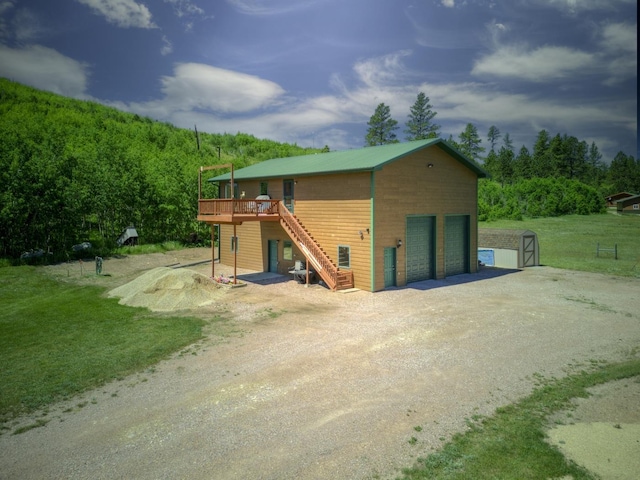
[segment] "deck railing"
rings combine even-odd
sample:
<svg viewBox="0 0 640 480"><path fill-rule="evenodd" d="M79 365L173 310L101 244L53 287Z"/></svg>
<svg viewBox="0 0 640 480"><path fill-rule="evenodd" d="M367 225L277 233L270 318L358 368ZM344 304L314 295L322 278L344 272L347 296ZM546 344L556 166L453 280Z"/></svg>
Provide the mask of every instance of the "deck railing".
<svg viewBox="0 0 640 480"><path fill-rule="evenodd" d="M241 199L200 199L198 214L201 215L250 215L273 214L278 214L278 200L257 200L253 199L249 200Z"/></svg>

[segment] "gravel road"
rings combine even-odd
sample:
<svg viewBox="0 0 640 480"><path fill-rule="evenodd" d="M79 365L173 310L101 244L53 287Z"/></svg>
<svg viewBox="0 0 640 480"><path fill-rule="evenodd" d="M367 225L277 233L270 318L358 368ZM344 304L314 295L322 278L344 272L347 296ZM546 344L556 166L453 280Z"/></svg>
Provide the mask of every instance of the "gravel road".
<svg viewBox="0 0 640 480"><path fill-rule="evenodd" d="M158 364L156 368L113 383L55 407L47 414L48 424L19 435L0 435L0 479L352 479L391 478L465 428L465 419L475 414L491 414L497 407L515 401L533 390L536 375L559 376L593 360L617 360L640 354L640 279L620 278L540 267L513 272L485 269L474 275L463 275L372 294L364 292L332 293L319 286L306 288L291 281L234 289L215 305L198 312L208 316L225 311L234 332L223 339L213 336L186 354L177 355ZM122 283L138 271L126 268L126 259L104 262L112 284ZM173 255L148 256L141 269L172 263ZM188 262L202 253L192 252L176 261ZM205 273L211 270L208 264L192 268Z"/></svg>

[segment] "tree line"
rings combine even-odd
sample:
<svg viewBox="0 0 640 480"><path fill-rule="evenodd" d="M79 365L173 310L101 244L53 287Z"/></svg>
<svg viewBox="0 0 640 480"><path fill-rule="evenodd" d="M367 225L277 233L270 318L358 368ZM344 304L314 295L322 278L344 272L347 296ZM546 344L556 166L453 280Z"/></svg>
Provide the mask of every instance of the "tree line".
<svg viewBox="0 0 640 480"><path fill-rule="evenodd" d="M87 241L91 242L95 251L109 251L123 229L130 225L136 226L140 242L147 243L210 237L208 227L197 221L198 168L203 165L231 163L240 168L266 159L312 153L321 151L257 138L246 134L208 134L180 128L96 103L76 100L31 88L5 79L0 79L0 257L17 258L24 252L36 249L52 252L59 259L72 252L72 246ZM214 194L213 187L204 182L205 196Z"/></svg>
<svg viewBox="0 0 640 480"><path fill-rule="evenodd" d="M539 131L532 151L523 144L517 152L509 133L502 134L499 128L493 125L487 131L488 153L482 143L482 139L475 125L469 122L455 140L451 134L446 141L489 173L490 180L481 180L479 187L479 209L481 219L507 218L520 218L524 216L540 216L561 215L569 213L596 213L604 210L604 197L619 192L640 193L640 160L621 151L607 164L594 141L590 144L573 136L558 133L553 136L546 130ZM438 137L440 128L434 121L436 114L428 97L421 91L410 109L404 130L406 141L419 140ZM365 144L369 146L400 142L395 132L400 128L397 121L392 117L388 106L381 102L368 122ZM567 195L578 207L570 209L568 201L561 199L555 203L561 183L567 190ZM539 199L549 199L544 206L534 207Z"/></svg>

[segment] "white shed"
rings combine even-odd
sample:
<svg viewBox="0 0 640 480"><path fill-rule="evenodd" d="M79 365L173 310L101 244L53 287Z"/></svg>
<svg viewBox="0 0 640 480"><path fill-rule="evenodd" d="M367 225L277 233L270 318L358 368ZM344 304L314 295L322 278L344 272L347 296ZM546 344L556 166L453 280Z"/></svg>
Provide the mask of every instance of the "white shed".
<svg viewBox="0 0 640 480"><path fill-rule="evenodd" d="M481 262L488 266L492 266L502 268L521 268L539 265L539 247L537 235L534 231L526 230L486 229L478 229L478 257Z"/></svg>

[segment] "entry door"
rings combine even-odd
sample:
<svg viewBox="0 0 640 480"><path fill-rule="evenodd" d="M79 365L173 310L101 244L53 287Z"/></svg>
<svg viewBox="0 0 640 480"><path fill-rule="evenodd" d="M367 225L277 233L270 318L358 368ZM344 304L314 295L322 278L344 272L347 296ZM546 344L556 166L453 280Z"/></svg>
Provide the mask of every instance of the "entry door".
<svg viewBox="0 0 640 480"><path fill-rule="evenodd" d="M278 273L278 242L275 240L268 240L268 271L274 273Z"/></svg>
<svg viewBox="0 0 640 480"><path fill-rule="evenodd" d="M385 247L384 250L384 288L396 286L396 248L392 247L391 248Z"/></svg>
<svg viewBox="0 0 640 480"><path fill-rule="evenodd" d="M293 201L294 199L294 181L290 179L284 179L283 182L283 203L291 213L293 213L294 205Z"/></svg>

